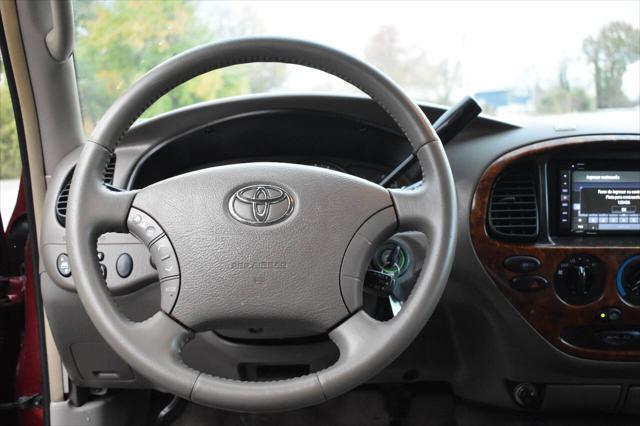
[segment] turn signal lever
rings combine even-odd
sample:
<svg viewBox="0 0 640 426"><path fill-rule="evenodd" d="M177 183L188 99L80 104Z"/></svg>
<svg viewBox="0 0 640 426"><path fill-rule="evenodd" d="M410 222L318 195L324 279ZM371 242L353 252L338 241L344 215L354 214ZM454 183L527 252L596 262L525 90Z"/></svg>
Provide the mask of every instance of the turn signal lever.
<svg viewBox="0 0 640 426"><path fill-rule="evenodd" d="M479 105L472 97L468 96L446 111L443 115L438 118L433 125L434 129L442 141L443 145L450 141L466 127L474 119L483 111ZM387 187L396 181L406 170L418 161L413 152L392 171L383 178L379 183L382 187Z"/></svg>

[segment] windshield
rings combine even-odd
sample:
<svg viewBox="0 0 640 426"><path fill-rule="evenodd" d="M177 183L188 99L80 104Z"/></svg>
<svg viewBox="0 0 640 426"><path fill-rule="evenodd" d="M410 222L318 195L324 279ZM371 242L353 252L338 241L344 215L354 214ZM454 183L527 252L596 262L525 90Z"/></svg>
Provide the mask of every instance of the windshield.
<svg viewBox="0 0 640 426"><path fill-rule="evenodd" d="M85 129L89 132L111 103L142 74L169 57L196 46L229 37L265 34L309 39L344 50L375 65L388 74L416 99L450 106L466 94L474 95L489 115L508 118L531 115L560 115L574 113L611 113L612 109L636 115L640 101L640 1L564 2L272 2L157 1L139 0L100 1L76 0L74 4L76 21L76 69ZM358 92L355 88L321 72L283 64L240 65L207 74L182 85L156 102L142 117L148 117L198 102L251 93L303 91Z"/></svg>

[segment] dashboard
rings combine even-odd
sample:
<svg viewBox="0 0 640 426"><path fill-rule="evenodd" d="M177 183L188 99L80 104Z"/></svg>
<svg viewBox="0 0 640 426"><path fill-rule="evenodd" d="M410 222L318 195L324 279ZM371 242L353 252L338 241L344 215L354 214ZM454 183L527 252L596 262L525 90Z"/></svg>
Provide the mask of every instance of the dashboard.
<svg viewBox="0 0 640 426"><path fill-rule="evenodd" d="M459 398L509 408L545 409L566 408L587 397L600 409L628 411L627 402L640 397L640 230L638 226L640 167L640 123L578 123L574 130L558 130L549 122L518 125L481 116L445 147L457 186L459 235L452 274L440 306L411 347L373 381L400 382L430 380L449 383ZM183 173L224 164L260 161L290 162L328 168L377 182L411 152L410 146L384 112L368 99L348 96L308 95L267 95L218 101L181 109L134 125L116 151L105 174L105 183L122 188L142 188ZM66 155L50 178L40 242L43 298L55 340L69 375L82 386L134 388L150 386L110 349L92 326L77 297L66 253L64 219L69 186L79 149ZM330 341L318 335L286 340L251 330L226 330L201 333L183 349L187 365L233 379L266 380L323 369L339 356ZM160 307L158 276L145 245L129 234L105 234L99 238L96 256L119 308L133 320L144 320ZM395 314L399 307L379 300L407 298L420 268L412 261L429 253L429 241L420 233L402 233L383 243L371 261L365 309L381 321ZM395 185L408 186L422 179L419 168L409 168ZM433 123L444 111L441 107L420 105ZM384 280L395 273L393 288Z"/></svg>
<svg viewBox="0 0 640 426"><path fill-rule="evenodd" d="M471 231L475 249L485 268L506 296L526 319L552 344L565 352L592 359L637 360L640 356L640 270L638 213L637 206L640 201L640 155L635 137L619 136L615 138L616 152L610 151L611 137L587 136L542 142L511 152L494 162L484 174L475 193L471 219Z"/></svg>

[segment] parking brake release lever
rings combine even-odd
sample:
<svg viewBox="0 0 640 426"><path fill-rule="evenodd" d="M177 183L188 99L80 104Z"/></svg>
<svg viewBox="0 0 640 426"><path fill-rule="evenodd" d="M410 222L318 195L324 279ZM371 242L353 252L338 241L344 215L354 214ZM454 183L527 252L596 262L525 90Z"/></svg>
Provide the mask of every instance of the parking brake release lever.
<svg viewBox="0 0 640 426"><path fill-rule="evenodd" d="M465 128L481 113L482 109L478 103L470 96L467 96L448 110L434 122L433 126L441 141L444 145L450 141ZM382 179L379 183L382 187L387 187L395 182L406 170L417 162L416 156L412 153L393 170Z"/></svg>

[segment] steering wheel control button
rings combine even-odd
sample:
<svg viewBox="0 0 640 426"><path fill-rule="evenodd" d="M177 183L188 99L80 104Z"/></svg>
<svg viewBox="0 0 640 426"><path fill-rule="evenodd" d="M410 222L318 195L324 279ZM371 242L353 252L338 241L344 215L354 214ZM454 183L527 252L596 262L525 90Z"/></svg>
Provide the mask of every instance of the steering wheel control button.
<svg viewBox="0 0 640 426"><path fill-rule="evenodd" d="M100 264L99 267L100 267L100 271L102 276L106 281L107 278L107 269L105 265L104 264Z"/></svg>
<svg viewBox="0 0 640 426"><path fill-rule="evenodd" d="M132 208L127 219L127 225L131 234L132 234L148 246L152 244L154 240L164 235L161 227L147 214L137 209Z"/></svg>
<svg viewBox="0 0 640 426"><path fill-rule="evenodd" d="M179 282L179 278L169 278L169 279L162 281L160 285L161 289L161 300L160 302L162 310L168 313L171 312L176 302L180 286Z"/></svg>
<svg viewBox="0 0 640 426"><path fill-rule="evenodd" d="M158 256L162 262L171 258L171 252L170 248L165 245L161 244L160 243L157 247Z"/></svg>
<svg viewBox="0 0 640 426"><path fill-rule="evenodd" d="M116 271L118 275L122 278L127 278L131 273L133 269L133 260L131 256L127 253L123 253L117 258L116 265Z"/></svg>
<svg viewBox="0 0 640 426"><path fill-rule="evenodd" d="M177 260L171 244L168 237L164 236L154 242L150 248L153 262L156 266L159 276L161 280L168 277L179 276L179 269Z"/></svg>
<svg viewBox="0 0 640 426"><path fill-rule="evenodd" d="M544 277L537 275L523 275L514 277L510 282L511 288L518 291L525 292L533 292L545 289L549 287L549 283Z"/></svg>
<svg viewBox="0 0 640 426"><path fill-rule="evenodd" d="M541 265L540 261L536 257L530 256L517 255L509 257L504 260L504 267L510 271L520 273L524 273L533 272L537 270Z"/></svg>
<svg viewBox="0 0 640 426"><path fill-rule="evenodd" d="M56 263L57 269L60 275L66 278L71 276L71 268L68 256L66 253L61 253L57 258Z"/></svg>

